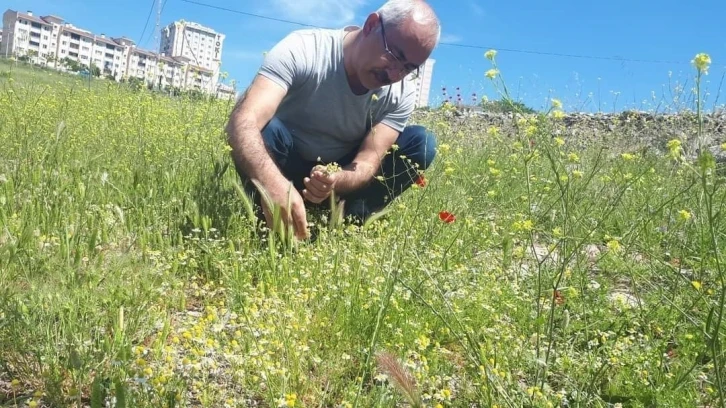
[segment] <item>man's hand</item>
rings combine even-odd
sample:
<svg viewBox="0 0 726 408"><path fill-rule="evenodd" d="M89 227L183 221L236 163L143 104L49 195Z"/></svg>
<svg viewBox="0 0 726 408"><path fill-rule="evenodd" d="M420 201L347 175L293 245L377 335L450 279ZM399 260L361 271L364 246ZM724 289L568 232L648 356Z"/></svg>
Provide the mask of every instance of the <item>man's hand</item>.
<svg viewBox="0 0 726 408"><path fill-rule="evenodd" d="M308 229L305 206L301 196L291 183L283 183L275 186L262 186L270 200L270 205L279 206L280 210L280 218L285 228L291 225L294 231L295 237L302 240L310 237ZM265 218L269 227L273 228L274 224L272 208L269 208L264 199L261 202Z"/></svg>
<svg viewBox="0 0 726 408"><path fill-rule="evenodd" d="M342 167L341 171L335 173L335 190L337 194L344 195L357 190L365 186L372 181L378 172L382 161L388 151L396 141L399 136L399 132L388 126L382 123L375 125L369 133L364 139L356 156L352 163Z"/></svg>
<svg viewBox="0 0 726 408"><path fill-rule="evenodd" d="M307 200L317 204L327 199L334 190L336 181L336 173L331 173L322 165L316 165L311 171L310 177L307 177L303 180L306 187L303 191L303 195Z"/></svg>

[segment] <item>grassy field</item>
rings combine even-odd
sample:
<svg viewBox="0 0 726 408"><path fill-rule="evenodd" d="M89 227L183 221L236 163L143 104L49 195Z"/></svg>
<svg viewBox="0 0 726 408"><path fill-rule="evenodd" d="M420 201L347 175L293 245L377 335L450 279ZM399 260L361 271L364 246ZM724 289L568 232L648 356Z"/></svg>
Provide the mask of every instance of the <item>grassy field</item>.
<svg viewBox="0 0 726 408"><path fill-rule="evenodd" d="M610 142L575 150L568 141L553 136L562 124L558 102L540 117L519 118L517 135L446 119L445 108L420 116L417 121L432 128L439 139L439 152L433 167L425 173L426 186L414 186L385 216L364 227L333 226L326 213L310 215L318 239L290 245L273 234L261 241L239 187L222 131L233 102L174 99L101 81L91 87L74 77L17 69L0 79L0 407L80 406L152 407L389 407L724 406L724 319L724 178L709 155L690 163L682 158L683 140L669 142L670 154L622 151ZM694 75L698 81L706 62L697 60ZM498 72L486 72L496 84Z"/></svg>

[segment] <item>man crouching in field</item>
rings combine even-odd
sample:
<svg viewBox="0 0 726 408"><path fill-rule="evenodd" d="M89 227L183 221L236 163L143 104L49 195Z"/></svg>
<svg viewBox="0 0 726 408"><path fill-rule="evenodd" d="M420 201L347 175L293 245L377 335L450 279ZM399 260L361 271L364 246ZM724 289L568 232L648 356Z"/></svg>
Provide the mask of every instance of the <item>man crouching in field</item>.
<svg viewBox="0 0 726 408"><path fill-rule="evenodd" d="M285 226L292 224L296 238L309 238L305 200L315 205L323 204L332 192L345 201L345 216L360 222L383 208L412 184L420 171L426 169L434 159L436 144L434 136L422 126L406 126L414 107L415 82L404 77L417 70L427 59L441 38L439 21L432 9L423 0L391 0L367 17L363 27L348 27L344 29L306 29L292 32L268 52L257 76L235 106L227 126L228 139L235 165L247 191L259 199L249 181L253 180L266 190L273 205L279 205ZM272 224L271 211L262 203L263 212L268 225ZM340 170L327 173L325 164L338 163ZM288 208L288 192L292 199Z"/></svg>

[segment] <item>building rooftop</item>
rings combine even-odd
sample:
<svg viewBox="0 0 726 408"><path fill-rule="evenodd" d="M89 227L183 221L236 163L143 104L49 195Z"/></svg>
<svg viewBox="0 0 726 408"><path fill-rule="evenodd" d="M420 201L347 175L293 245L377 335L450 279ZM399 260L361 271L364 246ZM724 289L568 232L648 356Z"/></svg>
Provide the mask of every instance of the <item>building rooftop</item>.
<svg viewBox="0 0 726 408"><path fill-rule="evenodd" d="M93 39L94 35L90 32L70 25L66 25L62 27L62 31L66 31L83 36L88 38Z"/></svg>
<svg viewBox="0 0 726 408"><path fill-rule="evenodd" d="M199 24L200 23L186 21L182 19L169 24L167 27L177 26L177 25L186 27L187 28L194 29L216 35L224 35L209 27Z"/></svg>
<svg viewBox="0 0 726 408"><path fill-rule="evenodd" d="M156 56L158 55L150 51L139 48L133 48L132 53L135 53L143 55L154 58L158 57Z"/></svg>
<svg viewBox="0 0 726 408"><path fill-rule="evenodd" d="M53 15L49 15L47 16L42 16L41 18L45 21L49 23L62 24L65 22L61 17Z"/></svg>
<svg viewBox="0 0 726 408"><path fill-rule="evenodd" d="M17 16L17 18L22 18L26 20L45 25L49 25L51 24L38 17L32 15L32 11L28 11L27 13L19 12L16 11L11 9L6 10L11 13L15 13Z"/></svg>

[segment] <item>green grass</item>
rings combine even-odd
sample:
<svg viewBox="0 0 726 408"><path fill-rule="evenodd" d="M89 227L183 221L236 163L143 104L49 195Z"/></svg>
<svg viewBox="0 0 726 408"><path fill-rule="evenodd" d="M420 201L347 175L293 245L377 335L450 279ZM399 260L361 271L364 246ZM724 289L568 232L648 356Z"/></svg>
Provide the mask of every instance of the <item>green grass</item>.
<svg viewBox="0 0 726 408"><path fill-rule="evenodd" d="M0 406L104 406L107 399L119 406L336 406L391 407L410 399L428 407L485 407L612 406L723 406L723 234L724 179L705 155L696 163L684 162L675 143L671 156L647 152L623 152L615 144L573 149L571 141L551 137L563 123L552 114L517 119L519 132L507 135L469 121L453 122L440 110L417 117L439 137L440 151L424 187L415 187L390 206L392 212L363 229L348 225L330 229L325 214L310 215L318 240L289 246L284 241L259 238L240 192L223 131L232 102L174 99L109 83L90 89L70 79L42 82L46 72L16 71L0 78L0 301ZM452 224L439 219L441 210L455 214Z"/></svg>

